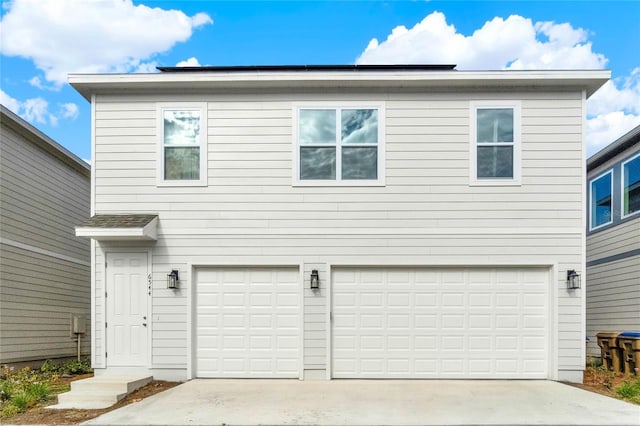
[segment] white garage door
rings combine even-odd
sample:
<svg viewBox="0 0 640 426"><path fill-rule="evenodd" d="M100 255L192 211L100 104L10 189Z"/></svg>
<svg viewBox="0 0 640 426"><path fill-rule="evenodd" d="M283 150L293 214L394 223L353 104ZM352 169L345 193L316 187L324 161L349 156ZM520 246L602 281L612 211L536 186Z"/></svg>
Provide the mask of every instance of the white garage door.
<svg viewBox="0 0 640 426"><path fill-rule="evenodd" d="M545 268L437 268L345 268L334 270L332 276L332 377L341 378L547 378L548 358L548 292L549 270Z"/></svg>
<svg viewBox="0 0 640 426"><path fill-rule="evenodd" d="M195 373L197 377L275 378L294 378L300 375L300 294L299 273L297 268L270 268L215 268L197 269L195 274L196 296L195 334L196 338Z"/></svg>

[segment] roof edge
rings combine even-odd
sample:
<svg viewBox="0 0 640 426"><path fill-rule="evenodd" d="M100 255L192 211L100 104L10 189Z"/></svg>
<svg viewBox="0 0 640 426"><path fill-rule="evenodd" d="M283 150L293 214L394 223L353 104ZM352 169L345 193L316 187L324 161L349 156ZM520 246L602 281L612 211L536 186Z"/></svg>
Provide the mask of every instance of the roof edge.
<svg viewBox="0 0 640 426"><path fill-rule="evenodd" d="M48 150L62 160L76 166L83 173L87 176L90 176L91 170L91 166L75 154L32 125L2 104L0 104L0 113L4 123L6 118L10 124L11 122L15 128L25 136L31 136L35 137L35 142ZM33 142L33 138L29 139Z"/></svg>
<svg viewBox="0 0 640 426"><path fill-rule="evenodd" d="M92 95L153 91L187 91L248 89L253 90L271 89L346 88L430 88L455 89L468 88L479 89L512 88L585 90L588 98L612 77L610 70L514 70L470 71L423 69L384 68L366 69L360 68L355 72L353 66L328 72L323 70L309 69L307 65L306 71L294 71L287 69L258 70L248 67L227 69L218 67L214 70L198 67L174 72L117 74L68 74L69 84L89 101Z"/></svg>
<svg viewBox="0 0 640 426"><path fill-rule="evenodd" d="M155 67L162 72L242 72L253 71L257 72L266 71L296 71L300 72L309 71L394 71L432 71L455 70L456 64L363 64L341 65L336 64L332 65L265 65L231 66L196 66L174 67L165 67L161 66Z"/></svg>

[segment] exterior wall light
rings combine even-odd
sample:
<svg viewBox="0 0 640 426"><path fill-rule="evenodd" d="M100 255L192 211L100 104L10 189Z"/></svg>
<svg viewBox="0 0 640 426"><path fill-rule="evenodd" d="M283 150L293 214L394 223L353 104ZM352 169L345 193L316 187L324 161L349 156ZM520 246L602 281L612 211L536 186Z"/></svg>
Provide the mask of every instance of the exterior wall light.
<svg viewBox="0 0 640 426"><path fill-rule="evenodd" d="M167 276L167 288L172 289L176 289L178 285L179 279L179 275L178 270L172 270Z"/></svg>
<svg viewBox="0 0 640 426"><path fill-rule="evenodd" d="M568 270L567 273L567 288L570 289L580 289L581 287L581 278L579 274L574 270Z"/></svg>
<svg viewBox="0 0 640 426"><path fill-rule="evenodd" d="M312 270L310 278L310 288L316 290L314 289L319 289L319 277L318 270L314 270L316 269Z"/></svg>

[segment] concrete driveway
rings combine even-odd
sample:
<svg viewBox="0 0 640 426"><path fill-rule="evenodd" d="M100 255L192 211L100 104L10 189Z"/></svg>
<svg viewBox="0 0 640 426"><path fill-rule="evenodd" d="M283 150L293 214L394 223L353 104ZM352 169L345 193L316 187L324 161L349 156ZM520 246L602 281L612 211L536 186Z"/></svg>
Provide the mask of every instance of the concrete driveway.
<svg viewBox="0 0 640 426"><path fill-rule="evenodd" d="M143 424L194 425L320 424L325 425L469 425L473 424L510 425L540 424L547 425L640 425L640 407L563 384L549 381L525 381L355 380L313 381L281 380L200 380L193 380L144 400L111 412L85 423L95 425L139 425Z"/></svg>

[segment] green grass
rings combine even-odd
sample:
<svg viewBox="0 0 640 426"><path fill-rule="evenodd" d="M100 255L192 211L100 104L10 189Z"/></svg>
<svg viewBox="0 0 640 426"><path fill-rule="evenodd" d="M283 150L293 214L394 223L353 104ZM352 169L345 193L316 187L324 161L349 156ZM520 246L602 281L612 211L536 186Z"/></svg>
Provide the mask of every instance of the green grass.
<svg viewBox="0 0 640 426"><path fill-rule="evenodd" d="M635 378L626 380L615 388L615 391L618 396L636 403L640 403L640 376Z"/></svg>

